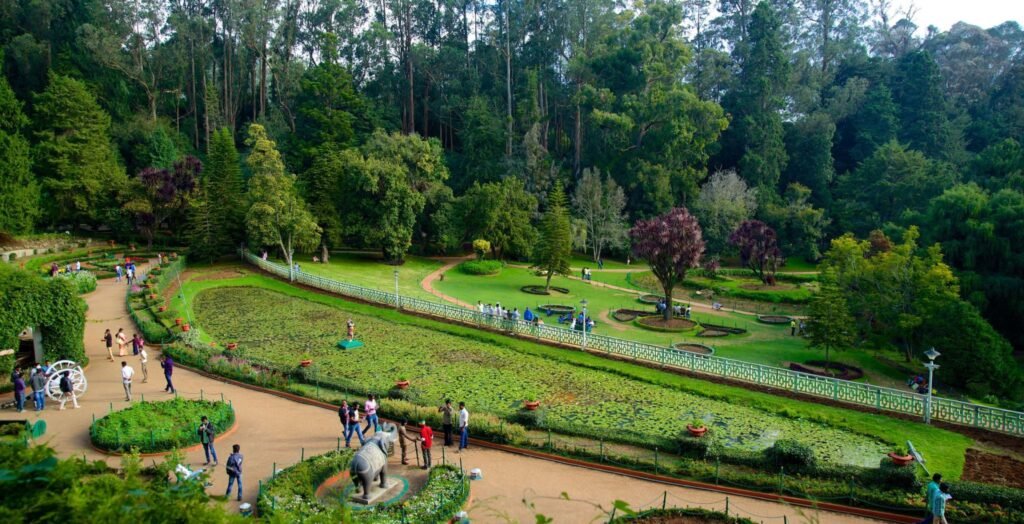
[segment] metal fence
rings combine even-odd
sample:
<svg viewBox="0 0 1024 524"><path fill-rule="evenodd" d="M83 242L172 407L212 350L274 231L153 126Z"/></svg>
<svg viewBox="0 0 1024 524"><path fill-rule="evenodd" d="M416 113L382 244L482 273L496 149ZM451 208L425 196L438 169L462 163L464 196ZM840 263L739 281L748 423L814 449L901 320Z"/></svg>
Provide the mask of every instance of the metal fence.
<svg viewBox="0 0 1024 524"><path fill-rule="evenodd" d="M486 328L551 342L582 347L591 350L677 369L745 382L890 412L923 417L926 406L926 396L912 392L825 377L780 368L719 357L702 355L654 345L590 333L573 330L557 326L537 325L521 320L508 320L454 305L403 296L396 293L367 288L290 269L285 265L265 260L246 251L242 254L247 261L270 273L322 290L371 302ZM931 419L1024 437L1024 413L996 408L933 396Z"/></svg>

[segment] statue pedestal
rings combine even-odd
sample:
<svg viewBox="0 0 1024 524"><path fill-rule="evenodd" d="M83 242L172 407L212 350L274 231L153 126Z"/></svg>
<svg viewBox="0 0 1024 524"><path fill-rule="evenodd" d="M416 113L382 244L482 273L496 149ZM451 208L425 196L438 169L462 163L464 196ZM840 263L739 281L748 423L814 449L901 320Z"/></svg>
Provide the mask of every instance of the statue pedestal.
<svg viewBox="0 0 1024 524"><path fill-rule="evenodd" d="M361 341L353 339L354 340L349 340L345 339L338 342L336 347L346 350L362 347L364 345Z"/></svg>
<svg viewBox="0 0 1024 524"><path fill-rule="evenodd" d="M362 495L354 495L349 498L353 503L371 506L382 501L386 501L400 489L403 483L397 481L393 478L388 478L386 484L386 488L381 488L379 482L373 482L369 488L368 493L365 497Z"/></svg>

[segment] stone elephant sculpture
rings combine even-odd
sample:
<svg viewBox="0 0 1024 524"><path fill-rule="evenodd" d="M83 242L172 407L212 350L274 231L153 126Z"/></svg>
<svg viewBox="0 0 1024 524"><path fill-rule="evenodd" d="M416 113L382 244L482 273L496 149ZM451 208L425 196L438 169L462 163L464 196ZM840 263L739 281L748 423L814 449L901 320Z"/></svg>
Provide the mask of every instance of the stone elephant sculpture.
<svg viewBox="0 0 1024 524"><path fill-rule="evenodd" d="M388 455L391 448L398 438L397 428L392 424L388 423L383 426L381 431L375 432L374 436L366 440L365 444L356 453L352 460L350 468L350 476L357 490L362 486L362 498L369 499L369 486L379 475L381 488L387 487L386 482Z"/></svg>

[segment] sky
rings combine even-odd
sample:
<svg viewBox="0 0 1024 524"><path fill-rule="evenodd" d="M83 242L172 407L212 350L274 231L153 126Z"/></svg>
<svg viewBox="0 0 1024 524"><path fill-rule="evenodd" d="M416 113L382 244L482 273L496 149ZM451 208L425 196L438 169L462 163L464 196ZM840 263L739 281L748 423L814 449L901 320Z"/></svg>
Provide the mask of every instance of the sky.
<svg viewBox="0 0 1024 524"><path fill-rule="evenodd" d="M893 7L903 8L912 4L918 11L913 21L923 30L930 25L934 25L944 32L958 21L962 21L985 28L989 28L1000 24L1006 21L1016 21L1024 26L1024 0L892 0Z"/></svg>

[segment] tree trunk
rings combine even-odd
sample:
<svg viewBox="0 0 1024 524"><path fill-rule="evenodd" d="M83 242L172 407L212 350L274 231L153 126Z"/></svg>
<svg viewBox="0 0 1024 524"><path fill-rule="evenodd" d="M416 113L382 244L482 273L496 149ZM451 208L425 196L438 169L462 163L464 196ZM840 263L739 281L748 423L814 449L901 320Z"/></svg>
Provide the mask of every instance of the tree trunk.
<svg viewBox="0 0 1024 524"><path fill-rule="evenodd" d="M327 247L326 242L323 242L321 246L321 262L325 264L329 263L329 252Z"/></svg>
<svg viewBox="0 0 1024 524"><path fill-rule="evenodd" d="M581 157L582 137L581 114L581 109L580 104L577 100L575 108L574 140L573 173L576 178L581 174ZM580 86L577 84L577 98L580 94Z"/></svg>
<svg viewBox="0 0 1024 524"><path fill-rule="evenodd" d="M670 285L668 286L663 286L664 291L665 295L665 309L663 313L664 318L666 321L670 321L672 317L673 296L673 292L674 286Z"/></svg>
<svg viewBox="0 0 1024 524"><path fill-rule="evenodd" d="M546 280L545 291L549 291L552 277L554 272L550 268L547 272Z"/></svg>
<svg viewBox="0 0 1024 524"><path fill-rule="evenodd" d="M511 75L510 29L508 0L506 0L506 14L505 18L506 26L506 90L507 97L506 148L506 156L510 156L512 152L512 137L513 125L512 102Z"/></svg>

